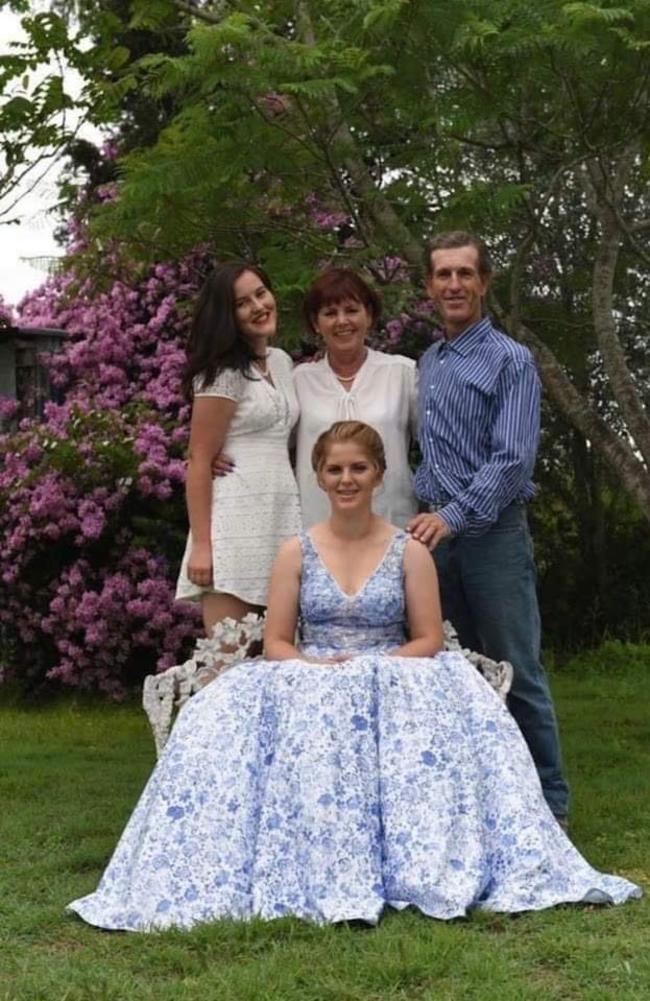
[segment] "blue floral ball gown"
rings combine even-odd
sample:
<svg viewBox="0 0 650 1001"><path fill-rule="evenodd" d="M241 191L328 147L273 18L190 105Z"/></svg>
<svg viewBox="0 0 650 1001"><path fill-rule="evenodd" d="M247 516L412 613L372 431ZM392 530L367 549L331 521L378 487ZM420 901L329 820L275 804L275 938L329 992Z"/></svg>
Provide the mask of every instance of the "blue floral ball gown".
<svg viewBox="0 0 650 1001"><path fill-rule="evenodd" d="M452 919L472 909L515 912L580 901L618 903L642 893L631 881L595 871L572 845L547 808L529 751L507 709L477 671L458 653L443 653L429 659L391 657L386 652L404 642L403 550L408 537L400 530L393 537L378 568L354 596L345 594L325 567L307 534L302 535L301 629L303 650L309 655L352 654L341 666L255 659L236 664L191 699L181 711L167 745L129 821L96 892L68 905L83 919L102 928L144 931L221 919L276 918L288 914L322 923L356 919L375 924L387 906L400 909L410 905L435 918Z"/></svg>

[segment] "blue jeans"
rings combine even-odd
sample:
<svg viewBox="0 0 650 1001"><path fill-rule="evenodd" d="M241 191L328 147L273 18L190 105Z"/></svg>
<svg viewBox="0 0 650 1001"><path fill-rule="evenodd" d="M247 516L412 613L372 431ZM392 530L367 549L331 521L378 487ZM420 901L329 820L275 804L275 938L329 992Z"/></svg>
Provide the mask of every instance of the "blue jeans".
<svg viewBox="0 0 650 1001"><path fill-rule="evenodd" d="M481 536L457 536L444 541L433 551L440 582L443 614L456 628L462 646L479 652L497 661L506 660L513 664L514 674L508 705L527 742L539 774L545 798L554 814L566 816L568 809L568 786L563 777L557 722L546 674L540 660L540 620L536 589L536 571L524 504L514 503L503 511L496 524Z"/></svg>

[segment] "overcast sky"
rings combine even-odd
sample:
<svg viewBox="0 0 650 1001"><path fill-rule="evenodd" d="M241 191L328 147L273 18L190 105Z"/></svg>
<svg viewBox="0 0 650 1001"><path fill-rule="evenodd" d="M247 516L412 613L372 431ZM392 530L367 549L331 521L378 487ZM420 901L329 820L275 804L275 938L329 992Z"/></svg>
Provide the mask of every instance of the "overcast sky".
<svg viewBox="0 0 650 1001"><path fill-rule="evenodd" d="M39 259L60 256L61 250L52 237L57 220L47 211L55 204L57 196L57 179L61 165L55 164L30 194L26 195L12 215L20 220L19 225L0 225L0 294L8 304L16 305L25 293L41 284L47 273ZM22 33L19 16L2 9L0 13L0 46L3 51L8 51L11 40L20 40ZM82 134L93 141L99 141L97 130L85 129ZM66 90L74 92L75 74L66 80Z"/></svg>

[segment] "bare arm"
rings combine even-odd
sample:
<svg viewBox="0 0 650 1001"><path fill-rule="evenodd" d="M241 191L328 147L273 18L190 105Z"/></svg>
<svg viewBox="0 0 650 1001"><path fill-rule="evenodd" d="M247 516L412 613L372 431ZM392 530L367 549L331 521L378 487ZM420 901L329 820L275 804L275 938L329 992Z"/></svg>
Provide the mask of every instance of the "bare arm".
<svg viewBox="0 0 650 1001"><path fill-rule="evenodd" d="M211 517L212 485L211 461L216 452L220 452L237 406L235 401L223 397L211 396L195 397L192 412L186 484L187 507L192 537L192 546L188 566L188 577L196 586L208 587L212 582Z"/></svg>
<svg viewBox="0 0 650 1001"><path fill-rule="evenodd" d="M271 576L264 639L264 649L266 657L272 660L301 659L301 655L294 642L298 618L299 596L302 557L298 538L292 538L282 545L275 560Z"/></svg>
<svg viewBox="0 0 650 1001"><path fill-rule="evenodd" d="M443 645L443 629L437 575L434 563L428 550L424 545L414 540L408 540L404 555L405 591L407 614L410 637L409 641L390 653L394 656L409 657L431 657L441 650Z"/></svg>

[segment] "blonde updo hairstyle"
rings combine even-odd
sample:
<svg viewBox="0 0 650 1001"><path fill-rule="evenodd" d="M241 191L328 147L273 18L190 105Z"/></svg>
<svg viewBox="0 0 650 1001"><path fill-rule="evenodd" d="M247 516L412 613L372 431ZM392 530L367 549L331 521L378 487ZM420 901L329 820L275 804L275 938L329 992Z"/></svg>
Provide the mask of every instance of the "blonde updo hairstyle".
<svg viewBox="0 0 650 1001"><path fill-rule="evenodd" d="M376 467L379 481L381 480L386 469L385 451L382 439L378 432L372 427L364 422L351 420L336 422L328 429L320 434L313 448L311 459L313 469L318 476L326 462L328 453L332 445L340 443L353 443L359 446L365 453L370 462Z"/></svg>

